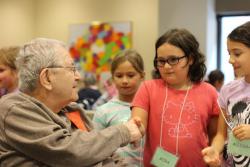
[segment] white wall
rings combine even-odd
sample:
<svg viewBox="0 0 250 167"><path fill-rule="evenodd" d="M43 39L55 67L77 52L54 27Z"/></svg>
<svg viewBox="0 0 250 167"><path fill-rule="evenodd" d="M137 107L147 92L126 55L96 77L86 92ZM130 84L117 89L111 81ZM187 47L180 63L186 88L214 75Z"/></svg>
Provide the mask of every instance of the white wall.
<svg viewBox="0 0 250 167"><path fill-rule="evenodd" d="M33 0L0 0L0 47L4 46L13 45L20 45L27 41L28 41L33 38L34 34L34 9Z"/></svg>

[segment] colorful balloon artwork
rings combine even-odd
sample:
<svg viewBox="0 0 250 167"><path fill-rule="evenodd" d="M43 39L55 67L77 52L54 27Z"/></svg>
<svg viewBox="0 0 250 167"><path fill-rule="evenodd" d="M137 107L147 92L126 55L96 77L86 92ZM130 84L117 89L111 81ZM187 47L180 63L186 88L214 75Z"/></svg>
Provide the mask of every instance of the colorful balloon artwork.
<svg viewBox="0 0 250 167"><path fill-rule="evenodd" d="M114 57L118 53L122 50L126 49L131 48L131 26L129 22L128 23L93 23L80 27L70 30L73 31L79 31L73 35L72 35L70 43L70 52L75 62L81 67L83 71L95 73L99 76L102 72L106 72L110 70L110 66L111 62Z"/></svg>

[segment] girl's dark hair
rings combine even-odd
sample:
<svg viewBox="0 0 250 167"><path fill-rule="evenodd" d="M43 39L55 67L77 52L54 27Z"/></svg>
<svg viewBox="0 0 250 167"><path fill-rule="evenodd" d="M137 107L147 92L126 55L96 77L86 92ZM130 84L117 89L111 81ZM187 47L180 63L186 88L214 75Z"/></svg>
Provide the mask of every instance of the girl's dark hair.
<svg viewBox="0 0 250 167"><path fill-rule="evenodd" d="M214 86L216 81L223 82L224 80L224 76L223 72L217 69L218 70L214 70L209 73L208 78L208 82L212 85Z"/></svg>
<svg viewBox="0 0 250 167"><path fill-rule="evenodd" d="M181 49L185 54L187 56L188 60L189 61L190 61L192 57L193 63L190 67L188 72L188 76L192 82L197 82L195 83L202 81L206 73L205 56L200 52L199 48L199 44L195 37L188 31L185 29L171 29L164 34L156 41L155 46L155 51L154 66L156 70L156 71L159 75L159 71L156 64L157 54L157 49L162 45L166 43L170 44Z"/></svg>
<svg viewBox="0 0 250 167"><path fill-rule="evenodd" d="M125 62L126 61L130 62L137 72L144 76L144 63L142 58L138 52L132 49L128 49L128 50L123 51L118 54L113 60L111 64L111 74L113 75L115 71L120 64Z"/></svg>
<svg viewBox="0 0 250 167"><path fill-rule="evenodd" d="M239 42L245 45L250 48L250 21L246 22L245 24L241 25L236 28L228 35L228 39L232 40L233 41Z"/></svg>

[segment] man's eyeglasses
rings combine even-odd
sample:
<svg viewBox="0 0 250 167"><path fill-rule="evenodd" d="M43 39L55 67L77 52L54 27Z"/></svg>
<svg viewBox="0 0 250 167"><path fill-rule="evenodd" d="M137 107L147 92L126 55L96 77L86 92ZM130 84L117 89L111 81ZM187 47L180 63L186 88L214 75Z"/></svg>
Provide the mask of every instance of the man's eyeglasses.
<svg viewBox="0 0 250 167"><path fill-rule="evenodd" d="M167 58L157 58L155 61L155 62L158 68L159 67L164 67L167 62L169 65L175 65L179 63L180 59L187 57L186 55L181 57L174 56L170 56Z"/></svg>
<svg viewBox="0 0 250 167"><path fill-rule="evenodd" d="M76 74L76 72L80 70L80 68L73 66L64 66L66 67L62 66L52 66L50 67L46 67L49 68L64 68L68 69L74 73L75 76Z"/></svg>

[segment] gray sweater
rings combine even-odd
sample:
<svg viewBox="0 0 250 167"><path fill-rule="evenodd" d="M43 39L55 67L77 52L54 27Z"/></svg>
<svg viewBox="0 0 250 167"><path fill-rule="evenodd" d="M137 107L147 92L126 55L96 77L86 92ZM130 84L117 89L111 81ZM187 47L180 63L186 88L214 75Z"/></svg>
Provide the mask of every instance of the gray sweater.
<svg viewBox="0 0 250 167"><path fill-rule="evenodd" d="M91 130L93 126L92 126L91 122L86 116L83 109L81 115L85 122L89 132L83 131L76 128L72 128L71 124L57 114L53 112L43 104L37 100L21 92L17 92L8 95L0 99L0 167L10 167L14 166L27 167L45 166L62 167L108 166L115 166L111 156L114 151L119 147L125 145L129 142L130 136L128 129L123 125L114 126L100 131ZM70 110L79 109L77 105L73 104L68 106L63 109L63 112L67 112Z"/></svg>

